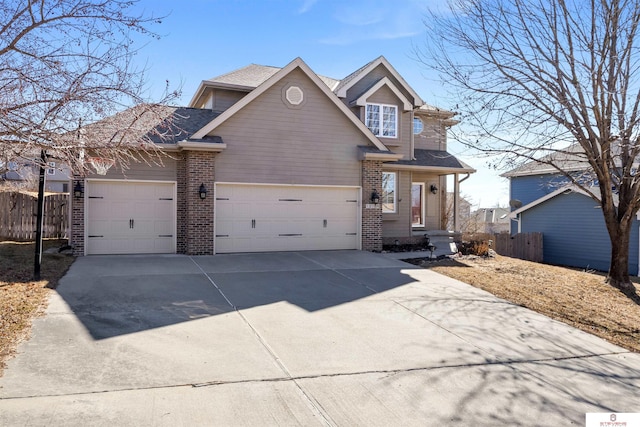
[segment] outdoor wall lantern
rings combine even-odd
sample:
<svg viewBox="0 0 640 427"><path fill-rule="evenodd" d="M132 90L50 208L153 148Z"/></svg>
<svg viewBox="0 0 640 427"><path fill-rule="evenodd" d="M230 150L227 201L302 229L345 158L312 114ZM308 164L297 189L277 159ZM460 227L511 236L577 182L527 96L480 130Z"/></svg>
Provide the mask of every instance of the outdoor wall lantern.
<svg viewBox="0 0 640 427"><path fill-rule="evenodd" d="M371 195L371 202L375 204L378 204L380 201L380 196L376 190L373 190L372 194Z"/></svg>
<svg viewBox="0 0 640 427"><path fill-rule="evenodd" d="M438 190L437 186L435 184L431 184L430 187L430 192L433 194L437 194Z"/></svg>
<svg viewBox="0 0 640 427"><path fill-rule="evenodd" d="M202 200L206 199L207 194L207 190L204 184L205 183L202 183L199 188L199 196Z"/></svg>
<svg viewBox="0 0 640 427"><path fill-rule="evenodd" d="M75 185L73 190L73 194L75 198L82 198L83 196L83 189L79 181L77 181Z"/></svg>

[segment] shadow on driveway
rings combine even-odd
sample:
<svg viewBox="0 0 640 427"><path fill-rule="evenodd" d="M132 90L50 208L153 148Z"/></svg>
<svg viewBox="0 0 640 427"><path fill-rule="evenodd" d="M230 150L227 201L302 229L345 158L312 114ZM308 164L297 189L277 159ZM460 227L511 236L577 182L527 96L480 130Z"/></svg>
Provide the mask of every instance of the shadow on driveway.
<svg viewBox="0 0 640 427"><path fill-rule="evenodd" d="M415 280L401 271L417 267L370 253L354 251L329 251L321 252L220 255L212 257L193 257L174 255L146 256L95 256L78 258L56 290L94 339L103 339L171 325L230 312L285 301L311 312L343 304L404 285Z"/></svg>

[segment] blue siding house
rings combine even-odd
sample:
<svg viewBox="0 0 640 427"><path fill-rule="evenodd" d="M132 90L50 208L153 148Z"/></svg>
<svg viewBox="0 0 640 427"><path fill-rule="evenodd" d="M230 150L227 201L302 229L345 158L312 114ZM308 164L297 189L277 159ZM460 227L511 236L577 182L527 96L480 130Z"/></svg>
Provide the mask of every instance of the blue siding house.
<svg viewBox="0 0 640 427"><path fill-rule="evenodd" d="M543 232L543 262L550 264L605 271L609 269L611 245L600 206L588 195L576 187L569 185L556 190L522 207L511 212L510 216L519 232ZM629 252L629 274L638 275L639 261L639 229L640 223L636 217L631 234Z"/></svg>
<svg viewBox="0 0 640 427"><path fill-rule="evenodd" d="M578 143L565 149L549 154L536 161L531 161L500 175L510 179L511 233L528 232L543 232L543 259L545 263L604 271L609 269L611 250L611 244L599 203L594 200L583 190L572 184L551 165L557 165L567 172L574 175L577 180L590 179L584 172L589 170L589 166ZM636 276L639 272L639 231L640 223L637 217L634 222L630 240L629 273ZM598 187L591 187L591 191L598 197ZM594 181L591 185L597 185Z"/></svg>

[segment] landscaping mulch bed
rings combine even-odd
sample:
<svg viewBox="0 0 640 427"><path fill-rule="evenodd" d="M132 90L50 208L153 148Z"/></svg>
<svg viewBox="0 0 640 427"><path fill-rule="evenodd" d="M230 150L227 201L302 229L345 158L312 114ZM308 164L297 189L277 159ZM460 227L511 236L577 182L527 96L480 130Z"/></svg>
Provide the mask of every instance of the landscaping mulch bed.
<svg viewBox="0 0 640 427"><path fill-rule="evenodd" d="M485 290L501 298L543 314L600 337L610 342L635 352L640 352L640 306L622 293L606 283L604 274L536 263L502 256L484 257L468 255L430 261L423 259L404 260ZM636 289L640 289L635 279Z"/></svg>
<svg viewBox="0 0 640 427"><path fill-rule="evenodd" d="M0 245L0 376L4 368L6 361L14 354L18 344L29 336L30 327L34 318L43 313L48 301L49 292L57 286L58 281L65 273L74 260L73 256L56 253L46 253L42 255L41 272L41 280L33 281L33 270L35 247L34 242L24 242L2 241ZM53 240L45 240L43 245L44 249L63 247L67 241Z"/></svg>

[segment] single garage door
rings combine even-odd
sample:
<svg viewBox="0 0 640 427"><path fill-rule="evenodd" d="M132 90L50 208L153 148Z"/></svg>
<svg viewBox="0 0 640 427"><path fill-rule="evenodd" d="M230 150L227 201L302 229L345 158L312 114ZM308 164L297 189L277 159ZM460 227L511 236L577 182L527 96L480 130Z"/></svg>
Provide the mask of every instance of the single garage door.
<svg viewBox="0 0 640 427"><path fill-rule="evenodd" d="M175 253L176 230L175 182L125 181L111 181L89 180L86 186L86 254Z"/></svg>
<svg viewBox="0 0 640 427"><path fill-rule="evenodd" d="M315 250L359 249L360 243L359 219L360 215L359 200L360 189L356 187L332 187L231 184L216 184L215 227L215 253Z"/></svg>

